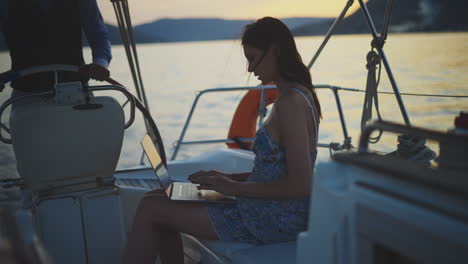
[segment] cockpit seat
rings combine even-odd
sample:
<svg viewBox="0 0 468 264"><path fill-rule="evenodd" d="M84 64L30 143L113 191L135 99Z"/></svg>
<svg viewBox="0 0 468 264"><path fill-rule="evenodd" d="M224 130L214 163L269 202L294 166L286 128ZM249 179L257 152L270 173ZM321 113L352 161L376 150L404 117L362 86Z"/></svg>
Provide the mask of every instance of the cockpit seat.
<svg viewBox="0 0 468 264"><path fill-rule="evenodd" d="M91 97L90 102L93 106L86 109L75 109L79 103L71 101L58 103L56 98L37 98L33 100L25 100L23 103L19 102L13 107L10 119L11 136L19 174L23 177L27 189L39 191L71 188L75 186L86 184L95 184L107 179L111 179L119 158L124 134L124 114L121 106L113 97Z"/></svg>
<svg viewBox="0 0 468 264"><path fill-rule="evenodd" d="M295 241L280 243L261 245L227 241L205 240L199 240L200 243L216 256L215 261L207 261L207 263L240 264L273 264L296 263L297 255L297 245L309 231L304 231L298 235L298 239ZM326 164L330 163L329 149L319 149L316 163L317 167L322 163ZM339 164L333 163L335 165L327 168L333 172L337 172ZM314 170L315 177L324 172ZM206 259L210 259L210 257L202 256L202 263Z"/></svg>

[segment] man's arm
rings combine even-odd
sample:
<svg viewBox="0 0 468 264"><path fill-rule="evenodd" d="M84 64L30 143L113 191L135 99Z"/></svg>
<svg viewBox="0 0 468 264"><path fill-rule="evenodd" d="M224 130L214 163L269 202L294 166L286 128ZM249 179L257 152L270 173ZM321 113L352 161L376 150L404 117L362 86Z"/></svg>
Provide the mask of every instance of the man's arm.
<svg viewBox="0 0 468 264"><path fill-rule="evenodd" d="M98 7L96 0L80 0L80 12L81 24L92 51L93 63L101 66L107 68L112 58L110 41L108 39L108 31L105 25L101 14Z"/></svg>

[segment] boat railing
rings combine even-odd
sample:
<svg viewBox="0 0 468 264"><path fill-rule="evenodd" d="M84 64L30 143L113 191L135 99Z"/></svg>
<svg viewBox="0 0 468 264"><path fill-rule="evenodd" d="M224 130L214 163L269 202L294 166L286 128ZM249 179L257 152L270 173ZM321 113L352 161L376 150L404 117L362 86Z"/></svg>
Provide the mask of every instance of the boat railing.
<svg viewBox="0 0 468 264"><path fill-rule="evenodd" d="M262 126L264 117L266 113L265 100L265 90L276 89L276 86L272 85L262 85L260 86L228 87L220 87L207 89L197 92L196 96L191 106L190 111L182 129L179 139L174 144L174 149L170 160L175 160L179 152L182 145L210 144L217 143L236 143L233 139L228 138L187 141L184 139L196 108L202 96L209 93L215 93L239 91L262 90L261 94L258 127ZM319 147L328 148L335 150L352 149L351 138L348 133L346 122L338 91L342 90L346 91L363 92L363 90L342 87L323 84L325 85L314 85L315 88L320 89L327 89L331 90L334 96L341 124L344 140L342 144L334 142L324 143L319 142L317 146ZM240 137L235 139L244 142L252 142L254 138L244 138Z"/></svg>

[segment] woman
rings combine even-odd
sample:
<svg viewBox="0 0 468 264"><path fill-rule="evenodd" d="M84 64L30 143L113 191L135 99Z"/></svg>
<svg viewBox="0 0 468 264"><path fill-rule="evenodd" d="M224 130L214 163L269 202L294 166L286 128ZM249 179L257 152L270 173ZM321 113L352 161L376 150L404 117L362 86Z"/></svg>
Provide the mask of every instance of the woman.
<svg viewBox="0 0 468 264"><path fill-rule="evenodd" d="M236 205L214 206L170 201L157 190L148 193L141 201L135 217L133 229L129 237L125 259L126 263L153 263L159 253L163 263L183 263L182 243L179 232L187 233L201 239L216 240L227 240L254 243L275 243L295 240L298 233L306 229L312 177L317 151L318 128L321 109L311 81L311 76L298 53L291 31L279 20L268 16L246 26L242 39L243 52L248 61L248 71L254 73L263 83L274 82L277 86L279 95L264 126L258 130L253 148L256 155L253 171L239 174L229 174L216 171L200 171L190 176L189 180L200 185L199 189L214 190L224 194L237 196L238 201Z"/></svg>

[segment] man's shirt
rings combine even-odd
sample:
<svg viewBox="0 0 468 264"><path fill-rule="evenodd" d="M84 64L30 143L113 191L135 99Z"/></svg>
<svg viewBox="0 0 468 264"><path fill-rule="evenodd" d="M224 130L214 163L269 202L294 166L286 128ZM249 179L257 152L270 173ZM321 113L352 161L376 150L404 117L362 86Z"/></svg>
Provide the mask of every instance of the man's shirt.
<svg viewBox="0 0 468 264"><path fill-rule="evenodd" d="M108 31L97 4L96 0L79 0L81 26L91 48L92 52L93 62L107 68L112 58L110 41L108 39ZM0 24L8 19L8 0L0 0ZM41 11L47 12L50 6L50 0L39 0Z"/></svg>

